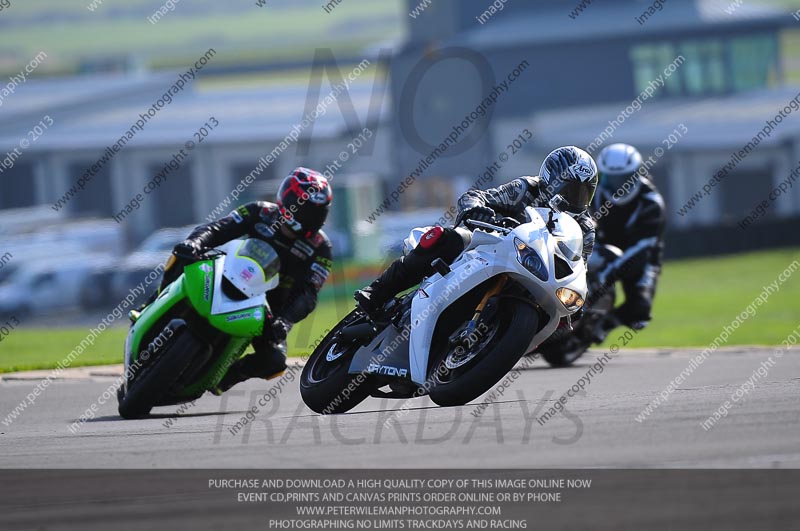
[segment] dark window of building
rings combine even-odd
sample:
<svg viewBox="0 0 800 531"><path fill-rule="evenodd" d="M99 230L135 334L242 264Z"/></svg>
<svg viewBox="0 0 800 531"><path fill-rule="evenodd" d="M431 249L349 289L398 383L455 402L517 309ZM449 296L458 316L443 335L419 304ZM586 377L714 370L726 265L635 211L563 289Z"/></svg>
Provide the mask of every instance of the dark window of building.
<svg viewBox="0 0 800 531"><path fill-rule="evenodd" d="M669 65L674 62L679 55L672 44L663 43L635 46L631 51L631 57L633 64L635 85L637 94L641 92L660 76ZM664 96L676 96L682 93L681 77L676 73L665 79L665 85L655 97ZM681 67L677 67L679 72Z"/></svg>
<svg viewBox="0 0 800 531"><path fill-rule="evenodd" d="M719 40L710 40L708 41L688 41L681 44L681 53L686 59L686 63L681 68L687 94L691 96L699 95L718 94L726 91L724 44Z"/></svg>
<svg viewBox="0 0 800 531"><path fill-rule="evenodd" d="M174 227L192 224L198 222L194 214L194 199L192 173L189 167L183 165L177 170L170 170L166 180L162 182L160 186L145 196L145 201L155 201L155 215L157 219L157 225L163 227ZM148 165L148 181L163 170L163 165Z"/></svg>
<svg viewBox="0 0 800 531"><path fill-rule="evenodd" d="M776 38L771 35L751 35L725 39L715 38L686 40L673 43L651 43L634 46L630 52L637 93L641 92L652 82L664 74L666 68L681 55L685 59L670 77L664 77L665 85L654 97L685 96L710 96L724 93L739 92L768 86L778 79L778 48Z"/></svg>
<svg viewBox="0 0 800 531"><path fill-rule="evenodd" d="M777 78L778 62L778 50L777 43L774 37L769 35L737 37L731 40L729 50L731 61L733 91L743 91L767 86Z"/></svg>
<svg viewBox="0 0 800 531"><path fill-rule="evenodd" d="M19 208L32 206L36 204L35 184L33 176L33 165L29 163L28 164L17 162L11 168L3 170L0 174L0 208Z"/></svg>
<svg viewBox="0 0 800 531"><path fill-rule="evenodd" d="M719 221L723 224L735 225L739 223L742 219L751 214L754 208L764 199L768 197L772 188L771 177L774 169L770 167L765 167L759 170L735 170L728 175L720 186L720 190ZM762 219L774 216L774 208L769 208Z"/></svg>
<svg viewBox="0 0 800 531"><path fill-rule="evenodd" d="M111 186L111 171L109 166L105 165L94 176L89 184L72 199L69 207L71 212L87 216L106 217L112 217L113 213ZM68 164L67 169L67 186L73 186L95 161L87 160Z"/></svg>

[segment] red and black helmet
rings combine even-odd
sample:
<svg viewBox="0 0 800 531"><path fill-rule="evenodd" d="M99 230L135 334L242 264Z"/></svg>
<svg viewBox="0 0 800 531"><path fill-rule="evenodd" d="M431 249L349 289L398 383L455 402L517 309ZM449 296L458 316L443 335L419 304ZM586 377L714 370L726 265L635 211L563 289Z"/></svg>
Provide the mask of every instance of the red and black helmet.
<svg viewBox="0 0 800 531"><path fill-rule="evenodd" d="M318 172L304 167L298 167L288 176L284 179L279 188L277 196L277 203L289 229L298 236L309 237L318 231L323 225L327 217L332 199L332 189L326 178Z"/></svg>

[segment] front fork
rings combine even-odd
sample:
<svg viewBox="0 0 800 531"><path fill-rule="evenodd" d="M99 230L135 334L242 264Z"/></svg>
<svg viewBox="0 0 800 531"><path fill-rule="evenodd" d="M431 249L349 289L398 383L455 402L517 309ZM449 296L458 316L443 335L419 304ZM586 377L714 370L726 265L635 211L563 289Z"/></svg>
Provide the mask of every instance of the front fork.
<svg viewBox="0 0 800 531"><path fill-rule="evenodd" d="M509 277L505 274L500 274L492 287L488 289L479 303L476 308L473 316L461 331L454 334L449 338L451 345L463 345L468 349L472 347L473 343L477 341L475 332L477 328L480 317L490 298L498 294L504 287Z"/></svg>

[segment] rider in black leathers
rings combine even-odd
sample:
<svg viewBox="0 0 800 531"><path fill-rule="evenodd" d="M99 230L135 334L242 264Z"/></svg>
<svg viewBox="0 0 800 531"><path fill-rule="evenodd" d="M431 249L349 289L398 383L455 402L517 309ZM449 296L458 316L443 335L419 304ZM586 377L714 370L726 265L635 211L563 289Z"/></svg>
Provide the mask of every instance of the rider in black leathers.
<svg viewBox="0 0 800 531"><path fill-rule="evenodd" d="M572 215L582 228L584 235L583 258L588 259L594 244L595 225L587 211L597 184L597 168L591 156L579 148L569 146L556 149L549 154L542 165L539 177L523 176L501 186L487 190L471 190L463 194L458 201L459 213L456 219L455 228L434 227L422 236L418 245L405 256L394 261L381 276L368 286L356 292L354 296L360 308L369 315L374 315L396 294L417 284L425 277L433 273L432 261L440 257L447 263L451 263L464 249L471 239L471 231L458 226L465 219L478 221L491 222L498 216L508 216L524 222L524 209L528 206L545 206L549 204Z"/></svg>
<svg viewBox="0 0 800 531"><path fill-rule="evenodd" d="M249 203L238 208L219 220L199 226L181 243L176 246L161 285L161 290L179 277L184 267L203 251L244 236L261 239L272 245L280 257L280 285L268 293L267 300L274 314L273 319L265 320L264 332L252 340L255 353L244 357L233 364L214 392L218 394L251 377L272 378L279 376L286 368L286 338L293 325L308 316L315 308L319 291L328 277L332 263L332 251L330 241L321 229L327 216L332 197L330 185L321 173L305 168L297 168L281 183L276 203L262 201Z"/></svg>
<svg viewBox="0 0 800 531"><path fill-rule="evenodd" d="M625 302L614 310L613 315L604 322L604 334L621 324L637 330L644 328L651 319L651 312L658 278L661 271L663 252L663 239L666 217L664 200L653 183L643 163L640 153L632 146L624 144L614 144L604 149L598 157L600 180L598 191L592 206L593 216L598 222L598 243L614 245L623 251L623 255L605 267L598 275L600 285L611 286L617 280L621 280L625 296Z"/></svg>

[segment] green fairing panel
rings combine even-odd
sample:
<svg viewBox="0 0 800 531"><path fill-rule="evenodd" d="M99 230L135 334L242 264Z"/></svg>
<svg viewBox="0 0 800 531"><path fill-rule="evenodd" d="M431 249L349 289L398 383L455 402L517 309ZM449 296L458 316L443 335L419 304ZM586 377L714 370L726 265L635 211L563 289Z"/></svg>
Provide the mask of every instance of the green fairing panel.
<svg viewBox="0 0 800 531"><path fill-rule="evenodd" d="M181 275L178 279L168 286L165 289L153 303L147 307L135 324L133 324L128 334L127 349L126 355L130 355L130 362L136 361L142 350L141 343L143 336L168 312L179 302L185 298L186 294L185 290L184 275Z"/></svg>

